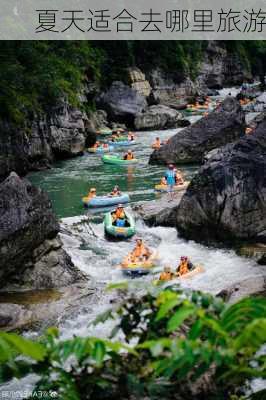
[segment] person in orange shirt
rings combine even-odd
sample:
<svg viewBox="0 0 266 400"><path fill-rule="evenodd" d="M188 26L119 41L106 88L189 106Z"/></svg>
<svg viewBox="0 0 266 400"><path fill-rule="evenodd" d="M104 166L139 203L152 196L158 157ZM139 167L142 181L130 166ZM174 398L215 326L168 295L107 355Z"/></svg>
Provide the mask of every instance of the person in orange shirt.
<svg viewBox="0 0 266 400"><path fill-rule="evenodd" d="M184 183L184 181L182 175L180 171L176 170L175 179L175 183L178 187L178 185L183 185Z"/></svg>
<svg viewBox="0 0 266 400"><path fill-rule="evenodd" d="M91 188L89 191L88 195L87 196L87 200L91 200L92 198L96 197L97 193L96 195L96 190L95 188Z"/></svg>
<svg viewBox="0 0 266 400"><path fill-rule="evenodd" d="M248 127L245 129L245 133L248 135L252 134L252 133L254 129L250 127Z"/></svg>
<svg viewBox="0 0 266 400"><path fill-rule="evenodd" d="M131 257L131 262L143 261L143 258L147 260L151 255L152 253L149 249L149 248L145 246L142 239L138 238L136 240L136 245L130 255Z"/></svg>
<svg viewBox="0 0 266 400"><path fill-rule="evenodd" d="M154 143L152 144L152 148L155 149L160 149L161 145L161 142L159 137L156 137L156 139Z"/></svg>
<svg viewBox="0 0 266 400"><path fill-rule="evenodd" d="M177 268L176 273L177 276L181 276L187 274L192 268L193 270L193 264L189 261L188 257L184 256L183 255L180 259L180 262Z"/></svg>
<svg viewBox="0 0 266 400"><path fill-rule="evenodd" d="M93 145L93 148L97 149L100 145L99 141L95 141L97 142Z"/></svg>
<svg viewBox="0 0 266 400"><path fill-rule="evenodd" d="M128 141L134 141L135 139L135 137L133 133L132 132L128 132Z"/></svg>
<svg viewBox="0 0 266 400"><path fill-rule="evenodd" d="M121 194L121 193L120 189L118 185L115 185L111 193L109 194L112 196L120 196Z"/></svg>
<svg viewBox="0 0 266 400"><path fill-rule="evenodd" d="M163 271L160 275L159 280L162 281L169 281L173 279L174 275L171 270L171 267L167 266L165 266Z"/></svg>
<svg viewBox="0 0 266 400"><path fill-rule="evenodd" d="M135 158L133 153L132 150L128 150L128 152L124 155L123 159L126 160L133 160Z"/></svg>
<svg viewBox="0 0 266 400"><path fill-rule="evenodd" d="M115 211L112 214L113 220L113 224L116 225L119 223L117 222L125 221L126 216L124 210L123 205L121 204L119 204Z"/></svg>

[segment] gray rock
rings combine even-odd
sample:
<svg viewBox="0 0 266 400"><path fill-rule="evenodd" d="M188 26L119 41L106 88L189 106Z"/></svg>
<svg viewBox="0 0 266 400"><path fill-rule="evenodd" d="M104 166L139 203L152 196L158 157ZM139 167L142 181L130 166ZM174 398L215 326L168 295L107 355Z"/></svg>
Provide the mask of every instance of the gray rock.
<svg viewBox="0 0 266 400"><path fill-rule="evenodd" d="M266 104L266 92L263 92L260 96L256 98L256 102L261 103L262 103Z"/></svg>
<svg viewBox="0 0 266 400"><path fill-rule="evenodd" d="M142 203L138 204L133 207L134 211L141 217L148 226L161 226L176 227L176 215L178 206L185 191L179 192L175 194L174 200L169 202L169 198L168 195L161 195L160 199Z"/></svg>
<svg viewBox="0 0 266 400"><path fill-rule="evenodd" d="M235 143L223 147L200 168L199 173L195 176L182 199L177 212L177 228L185 237L201 241L224 241L230 244L238 241L257 242L266 243L266 156L266 119L263 120L253 134L240 139Z"/></svg>
<svg viewBox="0 0 266 400"><path fill-rule="evenodd" d="M65 287L58 290L26 291L12 292L0 292L0 300L6 299L6 303L0 302L0 328L9 331L16 330L37 329L42 331L51 326L57 326L66 319L76 315L85 309L88 314L90 311L92 302L95 301L94 295L94 290L86 284L75 284L70 287Z"/></svg>
<svg viewBox="0 0 266 400"><path fill-rule="evenodd" d="M230 303L236 302L243 298L251 296L260 295L265 296L266 292L266 279L265 275L257 276L243 280L228 287L216 294L217 296Z"/></svg>
<svg viewBox="0 0 266 400"><path fill-rule="evenodd" d="M62 101L59 105L51 110L49 114L43 115L36 115L32 118L28 118L25 122L23 127L18 127L10 122L0 121L0 180L6 178L11 171L16 171L20 176L24 175L30 170L39 170L47 168L57 159L70 158L82 154L86 146L93 145L96 139L96 135L94 129L90 129L91 125L87 115L79 110L69 106L68 102Z"/></svg>
<svg viewBox="0 0 266 400"><path fill-rule="evenodd" d="M253 78L238 55L228 52L223 43L216 41L208 41L208 44L201 63L200 63L198 76L196 82L203 92L207 93L209 89L221 89L226 86L242 85L243 81Z"/></svg>
<svg viewBox="0 0 266 400"><path fill-rule="evenodd" d="M198 163L202 163L204 154L216 148L236 140L245 134L245 116L237 100L231 97L227 97L218 110L216 110L210 113L205 117L178 133L170 139L169 143L154 151L150 158L150 163L166 164L170 162L175 164Z"/></svg>
<svg viewBox="0 0 266 400"><path fill-rule="evenodd" d="M111 87L106 92L101 94L97 99L97 103L99 107L107 111L109 118L115 121L119 121L126 122L132 126L135 116L140 113L144 110L147 104L144 96L140 95L136 90L131 88L120 81L117 81L112 83Z"/></svg>
<svg viewBox="0 0 266 400"><path fill-rule="evenodd" d="M162 105L154 105L147 108L144 113L140 114L135 118L134 125L137 130L155 130L172 128L177 126L179 121L182 119L182 114L175 110L169 107Z"/></svg>
<svg viewBox="0 0 266 400"><path fill-rule="evenodd" d="M84 275L73 265L69 257L62 248L62 245L58 237L59 229L59 225L54 214L48 197L44 192L30 184L27 180L19 178L15 173L11 173L7 179L0 184L1 197L0 204L0 287L16 285L22 286L33 289L47 288L65 286L74 282L85 279Z"/></svg>

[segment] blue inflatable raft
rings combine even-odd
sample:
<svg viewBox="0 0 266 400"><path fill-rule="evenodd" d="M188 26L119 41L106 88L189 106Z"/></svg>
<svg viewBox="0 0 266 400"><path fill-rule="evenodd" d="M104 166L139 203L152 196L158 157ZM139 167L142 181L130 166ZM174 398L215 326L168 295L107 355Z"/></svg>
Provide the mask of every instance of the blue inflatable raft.
<svg viewBox="0 0 266 400"><path fill-rule="evenodd" d="M95 207L95 208L99 207L103 207L114 206L121 203L122 204L128 203L130 200L130 198L128 194L123 194L119 196L97 196L88 201L87 196L82 199L84 206L89 207Z"/></svg>

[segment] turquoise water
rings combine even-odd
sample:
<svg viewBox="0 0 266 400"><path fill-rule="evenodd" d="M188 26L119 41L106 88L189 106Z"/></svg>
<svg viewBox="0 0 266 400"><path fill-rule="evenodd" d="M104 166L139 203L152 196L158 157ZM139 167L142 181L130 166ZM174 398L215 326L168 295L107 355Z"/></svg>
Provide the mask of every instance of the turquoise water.
<svg viewBox="0 0 266 400"><path fill-rule="evenodd" d="M127 192L130 196L132 204L138 201L154 199L156 195L154 191L155 184L159 182L165 171L165 167L150 165L148 163L149 157L152 151L151 146L157 136L166 139L175 134L178 130L174 130L147 132L140 132L136 133L136 145L129 147L134 151L135 155L139 162L136 166L128 166L126 167L103 164L100 154L91 154L87 153L83 156L78 157L70 160L58 162L52 169L44 171L32 173L28 176L31 182L45 190L48 194L52 202L56 215L61 218L77 216L88 212L83 206L80 199L87 194L89 188L94 187L97 189L97 194L102 195L109 193L112 189L114 185L118 184L123 192ZM185 178L189 180L196 171L196 166L191 167L179 168L183 171ZM115 153L123 155L127 147L115 149Z"/></svg>

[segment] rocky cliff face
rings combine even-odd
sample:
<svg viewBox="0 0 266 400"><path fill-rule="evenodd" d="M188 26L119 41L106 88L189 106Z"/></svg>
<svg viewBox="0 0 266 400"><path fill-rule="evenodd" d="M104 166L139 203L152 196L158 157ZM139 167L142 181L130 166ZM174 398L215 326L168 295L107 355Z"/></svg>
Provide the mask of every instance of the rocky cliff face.
<svg viewBox="0 0 266 400"><path fill-rule="evenodd" d="M30 184L27 180L19 178L13 171L5 181L0 184L1 197L0 206L0 288L17 286L32 289L39 289L60 287L65 286L84 279L84 276L75 268L70 259L63 249L58 235L59 231L59 225L53 213L50 202L47 196L44 192Z"/></svg>
<svg viewBox="0 0 266 400"><path fill-rule="evenodd" d="M254 133L220 149L203 165L198 174L192 181L181 201L177 213L177 222L178 230L186 237L200 241L204 240L211 241L221 241L230 242L243 241L266 242L266 119L258 125Z"/></svg>
<svg viewBox="0 0 266 400"><path fill-rule="evenodd" d="M236 140L244 135L245 121L245 117L237 100L229 96L223 103L218 110L212 112L192 125L178 133L170 139L169 143L154 151L150 158L150 163L166 164L170 162L175 164L198 163L202 163L204 154L209 151Z"/></svg>
<svg viewBox="0 0 266 400"><path fill-rule="evenodd" d="M86 147L94 143L95 139L94 127L86 114L77 109L70 107L67 103L63 102L54 109L48 114L41 117L35 116L25 122L24 126L19 128L13 124L4 121L0 121L0 180L3 179L13 170L23 175L30 170L37 170L49 167L56 159L70 158L82 154Z"/></svg>
<svg viewBox="0 0 266 400"><path fill-rule="evenodd" d="M207 88L214 89L221 89L225 86L241 85L246 80L253 79L249 71L245 68L241 59L237 56L228 52L219 41L209 41L200 66L198 76L195 83L203 90Z"/></svg>
<svg viewBox="0 0 266 400"><path fill-rule="evenodd" d="M136 90L139 94L145 97L149 96L151 92L151 87L149 82L146 78L145 74L138 68L130 68L128 71L128 75L129 83L132 89Z"/></svg>
<svg viewBox="0 0 266 400"><path fill-rule="evenodd" d="M129 126L133 126L134 118L144 110L147 105L145 97L138 92L138 91L119 81L115 81L107 91L103 93L96 99L98 107L104 109L107 113L110 120L115 121L126 123Z"/></svg>

